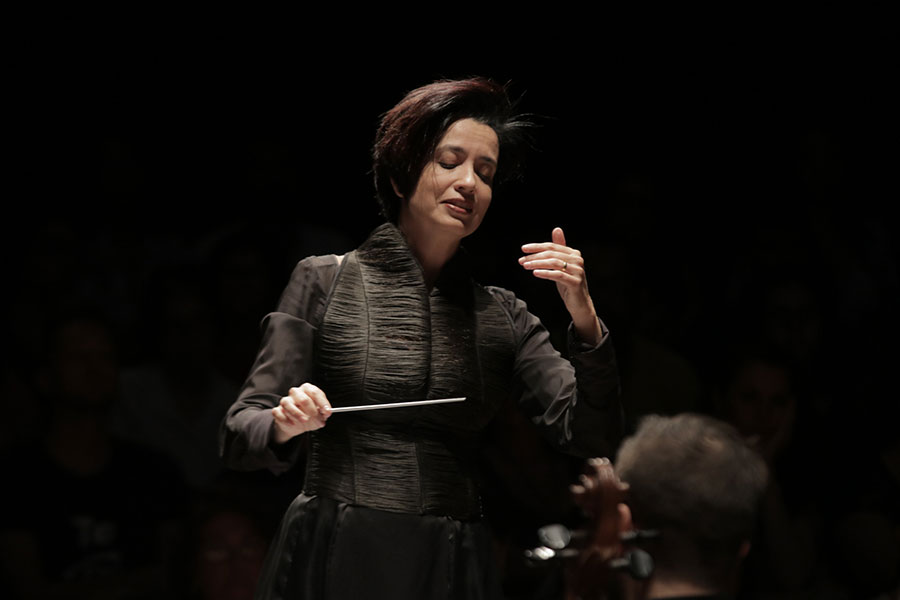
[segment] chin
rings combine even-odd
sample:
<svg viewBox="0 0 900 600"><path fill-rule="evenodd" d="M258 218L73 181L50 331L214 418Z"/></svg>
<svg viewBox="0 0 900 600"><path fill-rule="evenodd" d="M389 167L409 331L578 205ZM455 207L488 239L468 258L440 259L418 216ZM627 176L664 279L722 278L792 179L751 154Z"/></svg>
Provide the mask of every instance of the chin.
<svg viewBox="0 0 900 600"><path fill-rule="evenodd" d="M461 219L450 217L442 221L441 225L441 229L452 233L462 238L466 237L474 232L478 227L478 223L467 222Z"/></svg>

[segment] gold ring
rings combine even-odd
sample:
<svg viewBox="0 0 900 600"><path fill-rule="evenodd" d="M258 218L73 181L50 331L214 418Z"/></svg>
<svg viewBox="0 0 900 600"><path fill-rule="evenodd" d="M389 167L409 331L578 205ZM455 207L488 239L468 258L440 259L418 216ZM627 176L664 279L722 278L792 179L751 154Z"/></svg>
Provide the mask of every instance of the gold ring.
<svg viewBox="0 0 900 600"><path fill-rule="evenodd" d="M568 263L564 261L564 263L562 269L564 272L567 269Z"/></svg>

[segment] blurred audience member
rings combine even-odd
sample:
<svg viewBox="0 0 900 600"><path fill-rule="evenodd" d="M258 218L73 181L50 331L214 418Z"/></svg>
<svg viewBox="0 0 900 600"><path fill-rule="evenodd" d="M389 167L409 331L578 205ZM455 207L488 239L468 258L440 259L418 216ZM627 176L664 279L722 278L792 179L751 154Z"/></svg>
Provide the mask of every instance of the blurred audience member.
<svg viewBox="0 0 900 600"><path fill-rule="evenodd" d="M105 320L88 310L61 317L50 329L45 362L39 370L37 388L40 393L44 427L39 445L16 448L3 458L2 464L11 480L4 495L0 539L4 577L11 589L21 598L157 598L170 591L166 559L182 499L180 481L173 466L155 454L111 436L107 427L108 410L115 396L118 370L115 341Z"/></svg>
<svg viewBox="0 0 900 600"><path fill-rule="evenodd" d="M191 570L189 600L251 600L261 570L267 547L267 533L251 512L226 502L201 504L200 513L193 516L193 533L191 541L192 556L188 560L188 565Z"/></svg>
<svg viewBox="0 0 900 600"><path fill-rule="evenodd" d="M717 392L717 407L722 418L734 425L767 463L771 474L764 498L756 542L748 560L744 591L751 597L791 598L814 588L814 577L820 558L818 548L821 542L822 508L819 503L823 473L820 465L809 459L815 449L815 439L802 430L801 415L788 363L767 352L744 351L738 353L723 370L723 377Z"/></svg>
<svg viewBox="0 0 900 600"><path fill-rule="evenodd" d="M150 446L165 454L182 469L185 481L194 489L209 484L224 468L217 454L219 423L237 392L237 387L220 374L213 365L213 354L220 325L215 319L215 313L207 295L207 284L201 271L185 267L163 273L149 297L147 337L151 352L149 360L141 366L123 371L121 379L122 394L113 411L113 430L124 438Z"/></svg>
<svg viewBox="0 0 900 600"><path fill-rule="evenodd" d="M900 439L896 431L896 419L885 412L880 420L876 420L866 427L866 438L857 442L843 451L841 462L831 461L834 473L853 473L852 478L844 483L830 486L830 516L827 529L827 548L830 560L825 574L827 583L844 594L841 598L900 598ZM849 426L842 434L850 437L853 431Z"/></svg>

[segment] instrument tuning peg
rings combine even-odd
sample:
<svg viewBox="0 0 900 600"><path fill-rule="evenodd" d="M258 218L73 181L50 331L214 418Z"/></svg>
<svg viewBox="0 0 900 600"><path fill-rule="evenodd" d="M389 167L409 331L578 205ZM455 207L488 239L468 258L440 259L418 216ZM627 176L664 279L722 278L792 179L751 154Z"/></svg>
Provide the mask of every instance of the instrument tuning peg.
<svg viewBox="0 0 900 600"><path fill-rule="evenodd" d="M633 530L622 533L620 538L623 543L630 544L638 544L647 541L656 539L660 537L660 532L657 530L650 529L646 530Z"/></svg>
<svg viewBox="0 0 900 600"><path fill-rule="evenodd" d="M637 580L646 580L651 576L654 568L654 563L652 557L645 551L639 549L635 549L627 552L623 557L614 559L609 562L609 566L616 571L627 571L631 577Z"/></svg>
<svg viewBox="0 0 900 600"><path fill-rule="evenodd" d="M573 535L571 530L565 526L560 524L551 524L539 528L537 532L537 536L540 542L547 547L555 550L559 550L567 547L572 540Z"/></svg>

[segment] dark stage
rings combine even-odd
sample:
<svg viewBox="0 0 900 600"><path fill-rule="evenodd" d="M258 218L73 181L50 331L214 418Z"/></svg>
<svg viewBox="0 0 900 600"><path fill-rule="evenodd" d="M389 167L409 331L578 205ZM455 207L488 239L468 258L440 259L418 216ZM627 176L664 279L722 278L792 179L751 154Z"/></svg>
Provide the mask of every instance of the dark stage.
<svg viewBox="0 0 900 600"><path fill-rule="evenodd" d="M895 101L889 94L882 41L875 35L852 51L823 39L790 53L673 50L596 56L583 48L556 48L550 60L491 58L406 61L386 50L346 61L301 47L272 56L229 49L54 50L36 63L21 64L13 164L2 245L7 280L2 302L3 463L16 475L41 461L20 465L23 449L41 446L52 395L49 341L60 318L70 314L101 315L111 331L116 373L141 374L144 366L179 363L212 372L221 389L237 391L255 357L260 319L273 308L298 259L354 249L382 220L374 197L370 155L377 119L409 90L438 78L483 75L505 83L535 123L524 178L496 191L484 224L464 245L473 257L478 281L511 289L541 318L562 350L568 317L552 283L534 279L516 265L522 243L547 240L556 225L584 255L590 290L619 355L627 424L631 430L643 414L694 411L734 420L727 394L739 381L742 361L764 357L777 373L765 381L791 397L790 418L772 425L780 438L771 451L784 509L799 526L809 525L813 551L795 579L761 578L745 587L748 599L771 590L837 589L854 595L897 588L897 568L857 569L850 554L875 545L880 560L900 548L898 449L895 386L898 291L895 219L888 218L896 198ZM300 466L279 480L265 475L226 475L200 461L191 474L172 459L175 495L160 501L159 522L175 519L182 540L167 584L182 591L195 584L201 521L219 510L248 514L263 544L303 478ZM501 424L493 466L501 473L488 497L499 547L517 560L536 524L572 516L564 491L579 465L554 455L515 418ZM508 558L503 576L511 598L551 597L516 560ZM3 531L33 526L31 486L14 483ZM509 456L529 456L543 467L522 480ZM70 476L33 489L79 489ZM185 375L184 390L208 384ZM887 538L868 545L870 529Z"/></svg>

